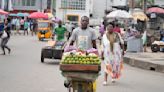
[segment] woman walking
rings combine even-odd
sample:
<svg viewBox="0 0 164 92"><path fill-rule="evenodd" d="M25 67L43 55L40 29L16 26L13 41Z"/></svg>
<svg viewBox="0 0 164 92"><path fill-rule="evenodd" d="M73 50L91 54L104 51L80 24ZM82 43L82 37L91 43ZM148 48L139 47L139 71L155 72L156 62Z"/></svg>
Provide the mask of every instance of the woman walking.
<svg viewBox="0 0 164 92"><path fill-rule="evenodd" d="M115 24L109 23L106 28L107 31L106 32L103 36L102 41L102 59L104 60L105 66L105 71L104 80L103 84L105 85L107 84L107 80L108 74L111 75L112 81L113 84L117 78L118 79L119 78L121 74L122 64L122 57L121 48L123 45L120 46L120 44L123 44L123 40L121 38L120 34L113 31L114 25Z"/></svg>
<svg viewBox="0 0 164 92"><path fill-rule="evenodd" d="M5 47L8 51L8 54L10 54L11 50L7 45L7 43L10 38L10 34L11 26L10 19L7 19L5 23L5 30L3 31L6 31L2 33L5 34L5 32L7 36L2 38L1 43L1 47L3 52L2 55L3 55L7 54L5 52Z"/></svg>

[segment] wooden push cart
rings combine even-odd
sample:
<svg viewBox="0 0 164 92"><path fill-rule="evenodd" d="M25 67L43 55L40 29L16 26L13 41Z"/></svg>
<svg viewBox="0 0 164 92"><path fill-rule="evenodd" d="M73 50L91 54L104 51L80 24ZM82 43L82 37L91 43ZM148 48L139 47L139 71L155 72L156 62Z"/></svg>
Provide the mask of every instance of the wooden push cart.
<svg viewBox="0 0 164 92"><path fill-rule="evenodd" d="M66 42L62 42L58 41L56 42L55 42L51 45L53 46L46 46L42 48L41 55L41 62L43 63L45 58L52 59L61 59L64 51L64 48L66 44ZM52 40L50 43L53 42Z"/></svg>
<svg viewBox="0 0 164 92"><path fill-rule="evenodd" d="M74 64L60 64L60 70L62 71L62 75L67 78L67 82L68 81L70 85L68 86L69 92L96 92L96 82L95 82L98 76L99 76L100 66L101 65L90 65Z"/></svg>

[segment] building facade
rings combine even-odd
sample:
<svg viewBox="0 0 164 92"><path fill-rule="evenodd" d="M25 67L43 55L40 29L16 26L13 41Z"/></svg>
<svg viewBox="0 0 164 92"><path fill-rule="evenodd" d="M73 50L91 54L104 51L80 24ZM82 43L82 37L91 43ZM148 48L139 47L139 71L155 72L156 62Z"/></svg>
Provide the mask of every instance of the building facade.
<svg viewBox="0 0 164 92"><path fill-rule="evenodd" d="M13 10L12 7L12 0L0 0L0 9L7 10L5 11L9 11Z"/></svg>
<svg viewBox="0 0 164 92"><path fill-rule="evenodd" d="M0 0L0 8L11 12L13 13L22 12L27 12L31 13L34 12L39 11L43 12L45 9L50 9L52 8L52 4L55 4L53 3L57 1L55 0Z"/></svg>
<svg viewBox="0 0 164 92"><path fill-rule="evenodd" d="M96 18L101 18L105 16L105 10L112 10L112 7L115 6L127 6L128 0L94 0L93 5L93 17Z"/></svg>
<svg viewBox="0 0 164 92"><path fill-rule="evenodd" d="M80 19L82 16L86 16L90 17L90 13L91 15L93 11L93 0L56 0L56 17L57 17L63 20L64 22L69 21L76 23L79 23Z"/></svg>
<svg viewBox="0 0 164 92"><path fill-rule="evenodd" d="M13 12L31 12L38 11L42 11L47 8L47 3L46 5L47 1L48 0L12 0L13 6Z"/></svg>

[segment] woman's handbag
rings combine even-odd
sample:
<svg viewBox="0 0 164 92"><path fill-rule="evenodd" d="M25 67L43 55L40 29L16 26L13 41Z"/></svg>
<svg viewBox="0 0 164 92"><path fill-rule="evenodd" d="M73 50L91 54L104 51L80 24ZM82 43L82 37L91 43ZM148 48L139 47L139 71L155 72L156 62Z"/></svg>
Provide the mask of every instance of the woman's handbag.
<svg viewBox="0 0 164 92"><path fill-rule="evenodd" d="M7 36L7 34L4 30L3 33L1 37L2 38L6 38Z"/></svg>

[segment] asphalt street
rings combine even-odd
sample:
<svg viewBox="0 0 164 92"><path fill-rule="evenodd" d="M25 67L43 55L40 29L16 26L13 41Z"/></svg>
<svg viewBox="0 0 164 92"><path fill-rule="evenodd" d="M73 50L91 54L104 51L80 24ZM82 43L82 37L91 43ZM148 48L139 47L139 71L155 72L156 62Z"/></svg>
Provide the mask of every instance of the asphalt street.
<svg viewBox="0 0 164 92"><path fill-rule="evenodd" d="M40 62L41 48L45 46L47 42L42 42L38 41L37 37L29 35L30 36L16 35L16 36L12 36L9 42L9 47L11 47L11 54L6 56L0 55L0 92L67 92L67 90L63 85L65 78L61 75L61 71L59 69L59 60L56 60L46 59L44 64ZM110 76L109 79L108 84L109 85L105 86L102 85L103 81L103 68L102 69L101 74L98 79L97 82L97 92L163 92L164 88L164 75L163 73L159 73L157 72L144 70L132 67L128 65L124 64L124 69L122 73L122 77L113 84L110 80ZM0 49L0 53L2 52ZM102 66L103 67L103 63Z"/></svg>

